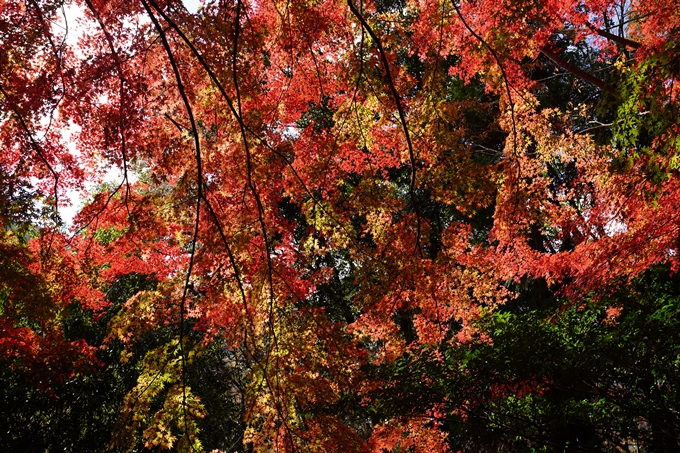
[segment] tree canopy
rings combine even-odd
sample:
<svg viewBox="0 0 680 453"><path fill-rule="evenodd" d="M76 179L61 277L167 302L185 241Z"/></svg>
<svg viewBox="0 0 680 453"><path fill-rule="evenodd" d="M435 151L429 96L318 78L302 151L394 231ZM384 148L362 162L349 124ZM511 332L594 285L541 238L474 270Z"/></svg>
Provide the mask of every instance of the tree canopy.
<svg viewBox="0 0 680 453"><path fill-rule="evenodd" d="M680 128L675 78L680 70L680 9L677 2L650 0L232 0L206 0L192 13L178 0L0 0L0 376L3 402L1 443L17 451L427 452L436 451L672 451L680 448L680 276ZM63 213L77 206L71 221Z"/></svg>

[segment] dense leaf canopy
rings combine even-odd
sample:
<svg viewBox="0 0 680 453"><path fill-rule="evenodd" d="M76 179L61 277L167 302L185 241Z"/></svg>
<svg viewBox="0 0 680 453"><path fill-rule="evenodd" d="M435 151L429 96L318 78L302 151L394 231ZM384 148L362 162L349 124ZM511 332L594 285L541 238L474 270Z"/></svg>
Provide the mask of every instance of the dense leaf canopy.
<svg viewBox="0 0 680 453"><path fill-rule="evenodd" d="M210 0L191 13L180 0L0 0L0 375L2 399L0 443L15 451L251 451L255 452L608 451L666 452L680 449L680 277L680 128L675 78L680 70L680 4L655 0L309 0Z"/></svg>

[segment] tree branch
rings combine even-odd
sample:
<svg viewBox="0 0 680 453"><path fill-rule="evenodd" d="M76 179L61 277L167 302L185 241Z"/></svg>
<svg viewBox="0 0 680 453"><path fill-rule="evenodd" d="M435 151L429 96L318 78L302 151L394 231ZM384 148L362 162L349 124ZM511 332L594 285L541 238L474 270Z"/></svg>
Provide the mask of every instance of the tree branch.
<svg viewBox="0 0 680 453"><path fill-rule="evenodd" d="M590 83L608 93L618 96L617 91L611 86L602 80L574 65L568 62L555 53L548 45L541 47L540 52L542 53L560 67L580 78Z"/></svg>
<svg viewBox="0 0 680 453"><path fill-rule="evenodd" d="M641 47L641 44L637 42L609 32L605 30L599 29L587 22L587 27L599 35L615 42L621 45L637 49Z"/></svg>

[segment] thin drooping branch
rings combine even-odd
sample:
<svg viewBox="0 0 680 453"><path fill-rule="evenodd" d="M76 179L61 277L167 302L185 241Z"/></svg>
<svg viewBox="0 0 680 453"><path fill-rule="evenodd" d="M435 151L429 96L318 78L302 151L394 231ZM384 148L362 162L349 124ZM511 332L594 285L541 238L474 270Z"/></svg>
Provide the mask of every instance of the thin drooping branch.
<svg viewBox="0 0 680 453"><path fill-rule="evenodd" d="M212 80L227 103L231 112L239 124L244 141L246 141L245 131L249 130L243 121L232 100L219 80L212 69L185 34L171 18L162 10L158 6L154 0L148 0L151 7L153 7L158 13L179 36L188 47ZM221 241L227 252L244 308L246 314L249 312L249 307L242 275L236 259L218 215L208 197L206 191L202 190L200 194L206 206L214 224L218 231ZM246 327L244 330L244 346L248 340L248 331ZM170 118L168 118L180 129L186 128ZM247 317L246 322L251 320Z"/></svg>
<svg viewBox="0 0 680 453"><path fill-rule="evenodd" d="M409 192L416 216L416 249L421 257L422 255L422 249L420 245L421 225L421 215L415 195L416 174L417 168L415 154L409 131L405 113L400 96L394 84L394 80L391 74L389 62L385 51L380 40L366 20L351 0L346 0L351 11L371 37L377 48L381 58L382 63L384 67L388 84L396 105L407 144L411 169L409 188Z"/></svg>
<svg viewBox="0 0 680 453"><path fill-rule="evenodd" d="M498 54L494 48L470 26L464 17L458 5L455 0L451 0L451 2L458 18L471 35L485 47L491 54L499 68L503 79L510 106L511 119L513 131L513 154L517 154L517 136L515 114L515 106L512 95L510 82L504 67Z"/></svg>
<svg viewBox="0 0 680 453"><path fill-rule="evenodd" d="M512 129L512 145L513 155L517 161L517 179L521 179L521 162L518 157L517 153L518 139L515 111L515 105L512 94L511 85L504 66L496 50L481 36L468 24L455 0L450 0L460 21L472 36L478 41L490 52L501 72L510 109ZM519 198L518 197L514 208L516 211L519 207Z"/></svg>
<svg viewBox="0 0 680 453"><path fill-rule="evenodd" d="M186 403L186 354L184 348L184 321L186 314L186 301L192 272L194 264L200 223L200 213L201 201L204 197L203 190L203 180L200 139L192 108L184 87L179 69L163 29L145 0L141 0L142 4L153 23L160 38L172 68L179 93L190 121L194 142L197 171L197 185L196 214L190 252L190 257L180 305L179 345L182 365L181 381L182 385L182 409L185 435L188 435ZM193 451L193 444L189 443Z"/></svg>
<svg viewBox="0 0 680 453"><path fill-rule="evenodd" d="M148 0L150 4L187 45L218 89L222 97L227 103L229 108L239 125L241 136L244 143L249 181L252 183L251 174L252 169L250 149L246 133L248 129L243 120L240 111L240 99L238 109L228 93L202 55L196 48L193 43L172 19L158 6L154 0ZM267 260L271 270L271 259L269 251L269 242L264 219L264 210L258 193L254 185L249 185L258 206L258 220L262 230L265 243ZM273 287L272 278L270 274L270 299L273 300ZM244 291L240 288L244 298L244 304L247 304ZM205 202L209 204L206 196L202 193ZM232 260L232 266L236 269L236 263ZM225 240L225 246L229 250L227 242ZM214 214L216 212L210 208L209 210ZM218 223L216 215L213 220Z"/></svg>
<svg viewBox="0 0 680 453"><path fill-rule="evenodd" d="M246 142L246 131L251 134L265 147L282 159L292 172L307 194L323 212L327 214L347 235L355 245L359 245L346 228L338 219L319 202L313 191L309 189L289 158L271 145L255 131L249 128L242 119L224 85L217 76L215 72L194 44L176 23L156 5L155 0L148 0L150 4L163 18L189 48L216 87L227 104L232 114L238 123L243 137ZM208 199L203 198L219 232L222 241L228 253L246 311L248 307L243 284L235 259L219 220L215 211ZM372 261L376 259L359 247L360 252L368 259Z"/></svg>
<svg viewBox="0 0 680 453"><path fill-rule="evenodd" d="M272 333L274 335L273 320L274 292L273 285L273 276L272 272L273 264L271 259L270 246L267 229L264 219L264 208L260 197L252 177L253 169L251 151L243 120L241 97L237 73L237 63L239 36L240 34L241 2L237 0L236 9L236 13L234 23L234 46L232 58L232 68L233 82L236 94L236 104L241 132L246 160L247 184L256 202L258 213L258 219L263 237L268 268L267 274L269 289L269 297L270 311L269 315Z"/></svg>
<svg viewBox="0 0 680 453"><path fill-rule="evenodd" d="M57 46L52 38L52 34L48 31L51 27L47 23L41 9L36 0L29 0L34 9L43 29L45 30L45 35L49 43L56 61L56 65L58 69L59 75L61 82L61 87L62 91L58 99L53 104L48 115L48 122L43 139L51 127L55 116L55 114L66 94L66 85L63 68L63 58L64 48L66 44L66 40L68 35L68 21L65 12L63 18L65 26L65 33L58 46ZM62 5L62 12L64 11Z"/></svg>
<svg viewBox="0 0 680 453"><path fill-rule="evenodd" d="M124 120L125 104L124 100L125 96L124 84L127 83L122 66L122 60L119 54L115 48L113 38L106 27L99 13L90 0L84 0L92 13L101 29L106 39L109 50L114 58L119 79L119 112L118 125L121 142L121 154L123 165L123 181L116 192L119 190L123 183L126 185L125 196L125 205L129 217L131 217L128 202L130 194L130 187L128 173L128 163Z"/></svg>
<svg viewBox="0 0 680 453"><path fill-rule="evenodd" d="M258 210L258 218L263 236L267 262L267 276L269 288L269 315L268 323L274 346L278 350L278 341L274 321L274 299L273 276L273 267L267 230L264 220L264 209L259 194L256 189L252 176L253 169L250 149L243 121L241 119L240 124L246 157L247 177L247 184L256 202ZM236 94L236 105L239 118L243 119L242 107L237 64L239 39L241 27L240 23L242 2L237 0L234 22L234 34L232 62L232 70L233 82ZM283 406L280 398L276 398L276 408L288 436L291 448L296 451L291 428L285 417ZM271 392L274 388L269 375L263 368L263 375ZM274 375L277 385L278 395L282 394L278 373ZM268 347L264 366L268 364L271 351ZM277 368L279 368L279 357L276 356Z"/></svg>
<svg viewBox="0 0 680 453"><path fill-rule="evenodd" d="M12 101L9 95L0 83L0 92L9 104L10 108L15 115L21 127L31 143L31 146L44 164L52 175L54 179L54 209L56 214L58 214L58 190L59 176L47 159L40 145L29 128L23 116L16 105Z"/></svg>

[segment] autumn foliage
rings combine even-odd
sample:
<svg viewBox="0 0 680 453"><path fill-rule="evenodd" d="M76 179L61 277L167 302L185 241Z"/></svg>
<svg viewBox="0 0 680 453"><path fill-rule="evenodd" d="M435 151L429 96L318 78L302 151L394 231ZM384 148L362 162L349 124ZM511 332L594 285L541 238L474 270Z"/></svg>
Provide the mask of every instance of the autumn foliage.
<svg viewBox="0 0 680 453"><path fill-rule="evenodd" d="M679 340L677 336L680 205L678 95L680 9L675 2L590 0L566 1L473 0L207 1L192 13L178 0L0 0L0 362L8 368L6 401L23 391L67 402L68 382L109 395L93 417L108 429L95 450L395 452L468 451L608 451L637 442L647 451L667 451L680 440L677 398ZM71 440L93 433L86 412ZM9 435L13 445L23 445L22 434ZM72 222L63 215L78 207Z"/></svg>

